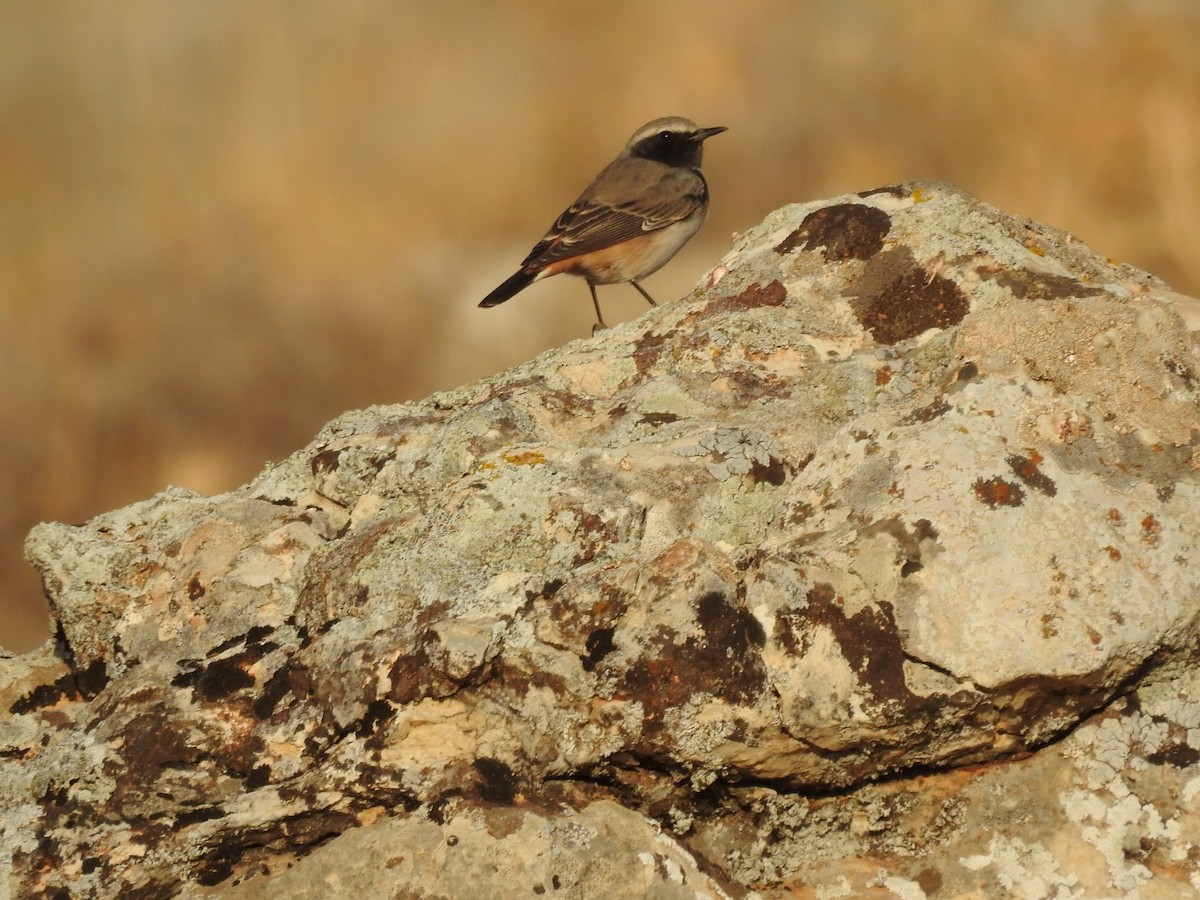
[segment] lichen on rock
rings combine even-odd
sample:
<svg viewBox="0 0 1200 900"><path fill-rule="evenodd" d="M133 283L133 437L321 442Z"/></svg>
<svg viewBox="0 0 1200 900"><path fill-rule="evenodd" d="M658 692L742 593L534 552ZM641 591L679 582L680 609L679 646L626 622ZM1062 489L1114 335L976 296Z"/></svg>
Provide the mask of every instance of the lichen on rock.
<svg viewBox="0 0 1200 900"><path fill-rule="evenodd" d="M53 647L0 662L4 866L13 895L140 896L297 893L313 878L364 894L429 890L445 896L594 895L598 884L636 896L780 895L803 886L827 896L977 892L1025 882L1100 895L1153 882L1200 892L1195 765L1200 756L1200 685L1188 674L1200 633L1200 394L1198 349L1164 285L1052 229L1010 217L949 186L926 182L781 209L744 235L691 296L488 379L414 403L347 412L308 445L233 493L209 498L174 490L80 526L39 525L26 550L43 575L58 634ZM1021 813L993 799L1001 789L1023 798Z"/></svg>

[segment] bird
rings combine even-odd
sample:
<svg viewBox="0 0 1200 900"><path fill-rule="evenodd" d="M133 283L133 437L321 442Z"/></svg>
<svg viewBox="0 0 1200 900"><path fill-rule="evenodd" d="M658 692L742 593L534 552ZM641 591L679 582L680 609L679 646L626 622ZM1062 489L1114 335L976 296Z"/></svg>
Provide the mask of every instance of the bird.
<svg viewBox="0 0 1200 900"><path fill-rule="evenodd" d="M565 272L584 278L590 289L598 323L592 330L607 328L596 296L596 286L630 282L652 306L658 305L639 282L666 264L699 229L706 218L710 199L706 181L700 170L705 140L728 129L724 126L700 127L685 117L656 118L635 131L620 154L602 170L580 196L562 213L513 274L478 303L480 307L492 307L504 302L538 280Z"/></svg>

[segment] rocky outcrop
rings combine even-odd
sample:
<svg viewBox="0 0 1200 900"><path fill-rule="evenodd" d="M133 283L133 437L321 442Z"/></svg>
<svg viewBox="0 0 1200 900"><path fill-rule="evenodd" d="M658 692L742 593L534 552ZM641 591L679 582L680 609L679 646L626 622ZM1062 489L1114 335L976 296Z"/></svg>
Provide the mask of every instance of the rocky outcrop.
<svg viewBox="0 0 1200 900"><path fill-rule="evenodd" d="M39 525L26 548L44 578L58 633L56 646L0 662L3 855L13 896L512 896L974 896L1095 897L1141 888L1200 893L1200 565L1200 354L1165 285L1049 228L1012 218L944 184L909 184L780 210L743 236L691 296L481 382L416 403L349 413L242 489L212 499L174 490L80 526Z"/></svg>

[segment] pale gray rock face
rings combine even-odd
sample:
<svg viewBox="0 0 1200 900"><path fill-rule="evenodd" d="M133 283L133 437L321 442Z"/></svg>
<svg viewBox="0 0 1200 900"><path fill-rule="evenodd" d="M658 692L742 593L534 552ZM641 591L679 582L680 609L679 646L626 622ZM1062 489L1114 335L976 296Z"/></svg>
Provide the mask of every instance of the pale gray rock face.
<svg viewBox="0 0 1200 900"><path fill-rule="evenodd" d="M994 895L1086 897L1137 890L1200 891L1200 684L1195 673L1200 617L1200 355L1168 289L1150 275L1110 262L1066 234L1010 217L946 185L922 182L782 209L742 236L691 296L486 380L417 403L346 413L306 447L239 490L212 499L174 490L80 526L40 525L28 538L28 557L43 573L59 636L57 647L0 662L0 851L11 896L303 896L316 890L365 896L723 896Z"/></svg>

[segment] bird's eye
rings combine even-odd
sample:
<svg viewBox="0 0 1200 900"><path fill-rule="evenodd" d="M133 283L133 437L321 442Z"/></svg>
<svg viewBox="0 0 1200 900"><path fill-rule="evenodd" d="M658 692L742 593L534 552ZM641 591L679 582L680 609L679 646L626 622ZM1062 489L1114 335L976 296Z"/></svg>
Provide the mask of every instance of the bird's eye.
<svg viewBox="0 0 1200 900"><path fill-rule="evenodd" d="M662 131L659 136L659 140L664 143L670 143L674 138L674 133L670 131Z"/></svg>

